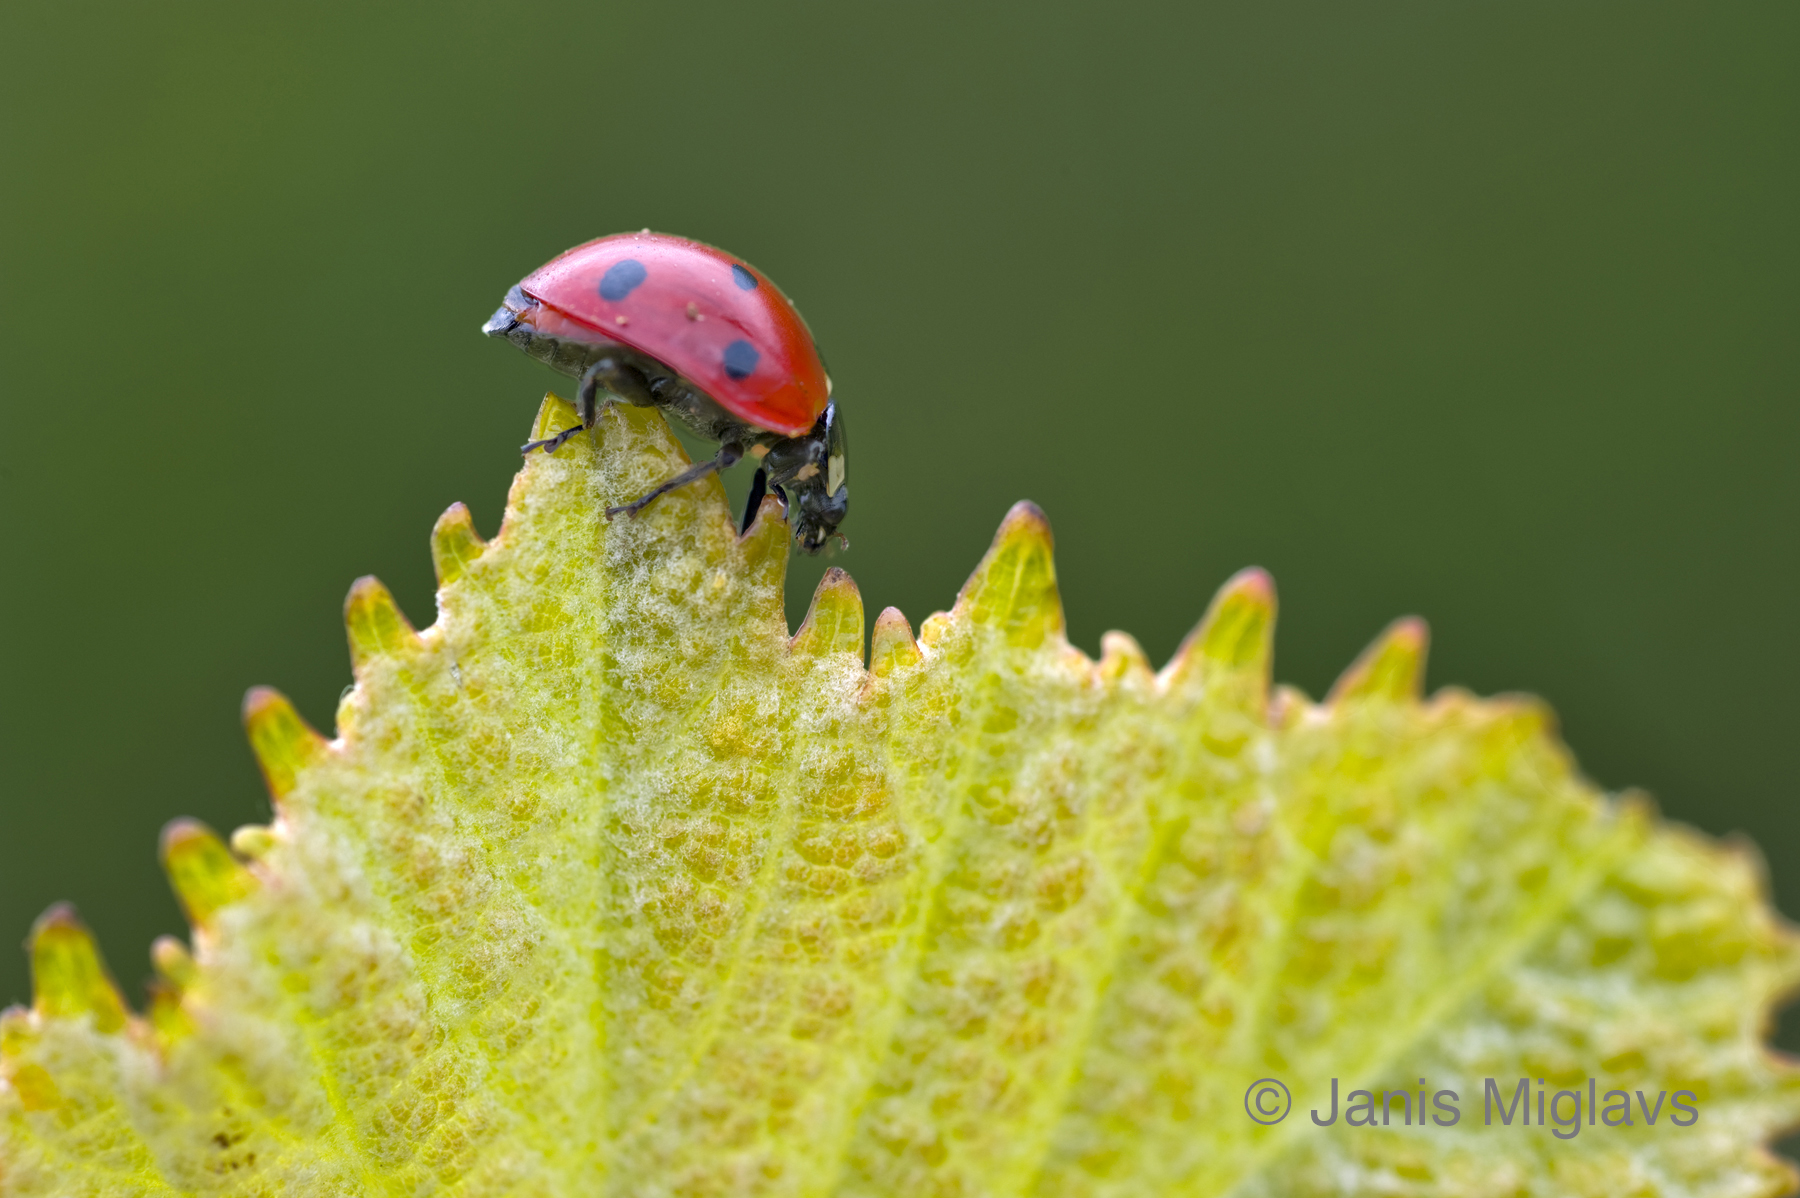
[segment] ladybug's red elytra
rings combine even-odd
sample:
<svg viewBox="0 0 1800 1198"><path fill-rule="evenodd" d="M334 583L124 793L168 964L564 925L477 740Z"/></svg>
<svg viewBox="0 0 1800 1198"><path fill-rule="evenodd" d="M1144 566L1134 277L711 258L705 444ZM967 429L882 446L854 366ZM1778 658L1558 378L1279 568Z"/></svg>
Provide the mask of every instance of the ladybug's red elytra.
<svg viewBox="0 0 1800 1198"><path fill-rule="evenodd" d="M576 402L583 423L522 447L552 452L581 429L592 428L602 407L600 392L632 404L659 407L720 447L716 455L676 474L631 503L607 509L606 515L634 514L670 490L731 466L747 454L760 460L744 522L748 525L766 491L773 488L796 514L794 535L802 550L816 554L834 534L847 513L846 438L821 357L803 319L780 291L751 266L716 248L685 238L646 231L603 237L566 251L513 286L482 332L507 339L533 357L580 381Z"/></svg>

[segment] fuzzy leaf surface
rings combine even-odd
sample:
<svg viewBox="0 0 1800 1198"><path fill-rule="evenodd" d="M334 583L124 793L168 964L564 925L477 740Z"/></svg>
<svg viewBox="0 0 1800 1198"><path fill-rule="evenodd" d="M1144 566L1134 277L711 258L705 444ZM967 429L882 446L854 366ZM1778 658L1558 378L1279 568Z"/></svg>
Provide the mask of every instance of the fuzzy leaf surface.
<svg viewBox="0 0 1800 1198"><path fill-rule="evenodd" d="M1754 854L1660 823L1641 801L1603 797L1578 775L1540 704L1420 691L1426 633L1416 620L1391 626L1321 704L1269 683L1275 600L1266 575L1239 574L1160 674L1128 637L1110 633L1097 663L1066 643L1047 524L1029 504L1014 508L953 608L912 629L891 609L875 621L865 668L863 602L847 574L830 571L791 639L781 611L788 533L773 499L740 539L713 480L670 494L635 520L599 517L686 462L658 415L614 407L595 431L525 465L491 544L453 507L434 532L439 619L417 633L377 581L358 582L345 609L356 683L327 742L272 691L251 692L245 719L277 816L224 842L196 823L171 824L161 851L193 928L191 945L159 940L151 1009L129 1012L74 913L53 908L33 934L34 1005L0 1017L0 1195L785 1196L1762 1195L1782 1191L1790 1174L1761 1144L1800 1115L1800 1078L1761 1043L1771 1003L1800 973L1796 940L1769 909ZM1550 1127L1483 1121L1483 1081L1540 1092L1691 1093L1696 1121ZM1410 1094L1406 1124L1318 1126L1339 1087ZM1285 1121L1255 1122L1245 1092L1266 1077L1292 1092ZM1422 1091L1456 1090L1459 1123L1423 1125ZM574 419L550 398L537 435Z"/></svg>

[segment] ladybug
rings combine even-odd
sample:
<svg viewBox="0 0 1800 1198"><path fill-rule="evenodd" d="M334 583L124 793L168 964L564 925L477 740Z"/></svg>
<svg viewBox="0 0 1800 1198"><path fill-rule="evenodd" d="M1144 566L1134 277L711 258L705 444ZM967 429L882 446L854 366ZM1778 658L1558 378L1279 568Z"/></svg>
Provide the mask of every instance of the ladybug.
<svg viewBox="0 0 1800 1198"><path fill-rule="evenodd" d="M847 512L846 437L821 356L803 319L782 293L762 274L735 256L697 241L647 231L598 238L563 253L515 285L481 331L507 340L541 362L580 380L576 403L583 423L521 448L551 452L576 433L594 426L605 400L659 407L720 448L714 457L680 471L636 500L606 510L607 517L636 513L667 492L729 467L747 455L759 462L743 524L748 527L764 494L773 489L796 517L794 536L803 551L817 553L836 533Z"/></svg>

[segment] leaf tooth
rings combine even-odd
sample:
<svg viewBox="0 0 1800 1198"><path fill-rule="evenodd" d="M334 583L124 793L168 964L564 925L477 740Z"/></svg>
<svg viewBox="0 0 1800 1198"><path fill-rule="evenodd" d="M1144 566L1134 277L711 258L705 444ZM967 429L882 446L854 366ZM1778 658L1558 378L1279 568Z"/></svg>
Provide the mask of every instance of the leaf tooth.
<svg viewBox="0 0 1800 1198"><path fill-rule="evenodd" d="M535 441L548 439L563 430L581 422L581 417L572 403L553 392L547 390L535 417L528 440ZM562 457L573 443L586 437L590 448L597 444L598 429L576 434L551 456ZM543 455L534 450L529 459L536 459Z"/></svg>
<svg viewBox="0 0 1800 1198"><path fill-rule="evenodd" d="M191 925L196 928L208 927L217 911L251 893L257 887L254 875L236 859L213 831L196 820L181 818L170 822L162 832L161 855L165 871Z"/></svg>
<svg viewBox="0 0 1800 1198"><path fill-rule="evenodd" d="M278 839L273 829L267 825L247 824L239 827L232 832L228 842L232 852L241 858L248 860L260 860L274 848Z"/></svg>
<svg viewBox="0 0 1800 1198"><path fill-rule="evenodd" d="M1266 689L1272 659L1273 631L1277 607L1273 580L1263 568L1251 567L1238 572L1217 592L1205 616L1180 646L1164 672L1169 687L1179 687L1202 681L1214 671L1258 672Z"/></svg>
<svg viewBox="0 0 1800 1198"><path fill-rule="evenodd" d="M817 588L807 614L800 628L790 640L793 652L816 656L840 652L854 653L860 665L863 648L863 606L859 590L847 572L835 565L826 571Z"/></svg>
<svg viewBox="0 0 1800 1198"><path fill-rule="evenodd" d="M914 637L909 623L899 608L888 606L878 615L871 634L870 671L878 677L885 677L921 661L922 653Z"/></svg>
<svg viewBox="0 0 1800 1198"><path fill-rule="evenodd" d="M360 670L375 659L386 656L396 656L420 647L421 641L414 628L398 608L391 594L379 580L371 575L360 578L353 584L345 603L345 618L354 669Z"/></svg>
<svg viewBox="0 0 1800 1198"><path fill-rule="evenodd" d="M30 942L34 1010L44 1017L78 1017L91 1014L95 1029L103 1033L117 1032L127 1024L127 1014L123 998L104 965L92 935L78 917L72 905L60 902L47 910L33 926Z"/></svg>
<svg viewBox="0 0 1800 1198"><path fill-rule="evenodd" d="M149 1022L157 1040L165 1048L174 1041L190 1038L196 1028L182 1004L182 994L178 988L160 980L153 979L146 983L147 1011Z"/></svg>
<svg viewBox="0 0 1800 1198"><path fill-rule="evenodd" d="M255 687L247 692L242 707L242 716L248 738L272 798L278 802L293 791L301 774L324 756L327 750L327 741L303 720L286 697L271 687Z"/></svg>
<svg viewBox="0 0 1800 1198"><path fill-rule="evenodd" d="M1268 718L1270 726L1277 729L1289 729L1295 727L1315 709L1309 697L1297 687L1284 684L1274 687L1270 698Z"/></svg>
<svg viewBox="0 0 1800 1198"><path fill-rule="evenodd" d="M993 627L1003 632L1011 643L1028 649L1040 646L1047 637L1060 637L1064 630L1063 610L1056 584L1052 533L1045 515L1033 502L1019 501L1008 511L989 550L959 593L956 606L975 624Z"/></svg>
<svg viewBox="0 0 1800 1198"><path fill-rule="evenodd" d="M146 984L147 1014L151 1028L165 1047L173 1041L186 1038L196 1029L183 1006L183 995L196 984L199 974L198 967L185 945L174 936L157 937L151 948L151 957L158 976Z"/></svg>
<svg viewBox="0 0 1800 1198"><path fill-rule="evenodd" d="M1115 683L1128 679L1148 682L1153 676L1154 672L1146 654L1137 640L1128 634L1115 630L1104 633L1101 640L1102 657L1098 665L1100 678Z"/></svg>
<svg viewBox="0 0 1800 1198"><path fill-rule="evenodd" d="M1376 638L1338 679L1328 695L1327 705L1335 707L1356 700L1383 699L1395 702L1417 702L1422 690L1429 633L1427 623L1419 617L1409 616L1396 620Z"/></svg>
<svg viewBox="0 0 1800 1198"><path fill-rule="evenodd" d="M486 548L486 543L475 530L469 509L460 501L451 505L439 518L433 528L431 544L434 565L439 587L446 586L462 577Z"/></svg>
<svg viewBox="0 0 1800 1198"><path fill-rule="evenodd" d="M919 628L918 641L922 648L930 648L938 644L950 631L954 624L952 614L942 611L934 611L927 616Z"/></svg>
<svg viewBox="0 0 1800 1198"><path fill-rule="evenodd" d="M151 956L153 966L162 979L179 990L191 988L198 976L198 967L186 945L174 936L164 935L159 937L152 943Z"/></svg>
<svg viewBox="0 0 1800 1198"><path fill-rule="evenodd" d="M777 581L784 579L789 549L789 528L781 502L771 494L763 499L751 524L742 534L739 543L747 574L766 575Z"/></svg>

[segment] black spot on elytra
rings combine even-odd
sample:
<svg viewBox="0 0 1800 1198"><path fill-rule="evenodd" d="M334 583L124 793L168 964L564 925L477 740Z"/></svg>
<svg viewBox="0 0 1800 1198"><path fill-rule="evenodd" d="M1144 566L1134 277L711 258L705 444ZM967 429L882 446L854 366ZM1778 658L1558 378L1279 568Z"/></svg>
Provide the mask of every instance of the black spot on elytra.
<svg viewBox="0 0 1800 1198"><path fill-rule="evenodd" d="M642 263L634 259L624 259L609 267L601 279L598 287L599 295L607 301L616 302L624 299L646 279L647 271Z"/></svg>
<svg viewBox="0 0 1800 1198"><path fill-rule="evenodd" d="M760 353L748 342L740 338L729 343L724 349L723 360L727 375L734 380L741 380L753 373L760 359Z"/></svg>
<svg viewBox="0 0 1800 1198"><path fill-rule="evenodd" d="M731 267L734 281L739 288L746 291L753 290L758 286L758 281L752 272L741 265L733 263Z"/></svg>

